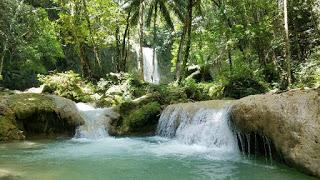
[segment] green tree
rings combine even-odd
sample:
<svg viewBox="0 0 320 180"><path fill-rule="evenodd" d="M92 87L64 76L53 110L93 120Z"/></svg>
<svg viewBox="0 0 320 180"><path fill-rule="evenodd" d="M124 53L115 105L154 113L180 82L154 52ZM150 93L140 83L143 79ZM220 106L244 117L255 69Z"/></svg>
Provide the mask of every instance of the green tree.
<svg viewBox="0 0 320 180"><path fill-rule="evenodd" d="M23 89L31 86L37 84L36 77L36 73L45 73L53 68L56 60L63 57L63 53L60 44L56 37L54 25L48 18L47 12L42 8L35 8L26 4L22 1L12 1L6 0L0 2L0 13L5 15L0 17L1 26L0 27L0 47L2 52L1 56L3 71L2 73L3 77L2 85L12 88L19 89Z"/></svg>

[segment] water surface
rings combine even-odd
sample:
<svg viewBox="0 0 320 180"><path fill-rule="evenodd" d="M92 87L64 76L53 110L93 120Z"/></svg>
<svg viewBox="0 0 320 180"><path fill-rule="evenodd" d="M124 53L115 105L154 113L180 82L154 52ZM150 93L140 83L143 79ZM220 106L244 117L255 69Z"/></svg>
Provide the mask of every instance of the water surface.
<svg viewBox="0 0 320 180"><path fill-rule="evenodd" d="M0 144L0 170L8 171L16 176L10 179L20 179L33 180L37 179L46 180L52 180L61 179L68 180L97 179L118 180L124 179L153 180L168 180L173 179L194 180L201 179L205 180L209 179L216 180L225 179L246 180L250 179L265 180L290 180L315 179L296 171L285 166L273 163L272 165L263 158L259 159L249 158L230 152L222 152L221 150L199 145L187 145L173 139L167 139L159 137L135 138L118 138L108 137L100 140L90 140L82 139L51 141L29 141L5 144Z"/></svg>

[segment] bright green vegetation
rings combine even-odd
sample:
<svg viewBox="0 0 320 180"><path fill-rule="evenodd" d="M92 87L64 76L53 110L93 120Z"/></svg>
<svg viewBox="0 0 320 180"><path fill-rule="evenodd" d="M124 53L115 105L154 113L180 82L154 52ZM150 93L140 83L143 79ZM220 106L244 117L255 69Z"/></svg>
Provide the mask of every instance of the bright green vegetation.
<svg viewBox="0 0 320 180"><path fill-rule="evenodd" d="M55 90L53 92L78 101L91 101L88 95L93 94L90 88L111 72L116 73L126 72L141 80L143 71L136 68L138 64L143 65L141 47L150 47L157 51L160 67L162 83L167 84L174 81L187 88L187 97L195 100L208 99L225 96L237 98L252 94L261 93L271 90L284 90L288 88L305 87L318 87L320 83L319 70L319 48L320 42L319 23L320 11L315 0L288 0L281 2L270 0L258 0L253 2L244 0L235 1L219 0L174 0L170 1L162 0L127 0L123 1L105 0L76 0L72 1L44 0L39 1L31 0L1 0L0 5L0 63L1 85L10 89L24 89L46 83ZM199 66L201 73L195 76L190 73L190 67ZM41 76L37 79L37 74L47 75L50 71L58 72L55 77L48 78ZM124 100L118 96L110 105L120 103ZM65 87L61 88L53 84L57 81L64 82ZM80 83L80 77L87 79ZM58 74L66 71L70 73L64 74Z"/></svg>
<svg viewBox="0 0 320 180"><path fill-rule="evenodd" d="M0 141L16 140L23 139L23 136L20 135L19 132L18 128L16 126L13 122L13 120L5 116L1 115L0 116Z"/></svg>
<svg viewBox="0 0 320 180"><path fill-rule="evenodd" d="M89 82L85 81L87 80L82 79L80 75L73 72L74 71L69 71L65 73L54 73L48 76L39 75L39 81L45 84L44 89L45 92L56 94L63 97L74 100L75 101L86 102L91 100L90 94L91 96L93 93L93 85Z"/></svg>
<svg viewBox="0 0 320 180"><path fill-rule="evenodd" d="M126 134L130 133L131 134L136 133L140 135L144 134L142 133L149 134L147 133L152 134L156 131L155 130L157 124L157 120L160 113L160 104L156 102L152 102L142 106L138 109L134 108L128 108L126 111L128 112L120 112L125 110L123 109L119 112L127 115L123 117L122 122L123 125L121 125L122 128L120 133L122 134ZM123 108L123 104L122 107L120 108Z"/></svg>

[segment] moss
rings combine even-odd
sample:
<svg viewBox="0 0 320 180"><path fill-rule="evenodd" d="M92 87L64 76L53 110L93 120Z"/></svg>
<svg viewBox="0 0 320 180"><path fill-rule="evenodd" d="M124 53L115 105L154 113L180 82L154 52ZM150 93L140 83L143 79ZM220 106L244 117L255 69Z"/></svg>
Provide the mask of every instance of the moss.
<svg viewBox="0 0 320 180"><path fill-rule="evenodd" d="M136 103L131 101L129 102L123 102L118 108L119 114L122 116L118 119L111 119L109 127L109 134L118 136L120 135L124 136L131 135L150 135L154 133L156 128L160 113L161 109L161 105L157 102L153 102L143 101Z"/></svg>
<svg viewBox="0 0 320 180"><path fill-rule="evenodd" d="M17 127L15 124L13 119L12 118L0 115L0 141L18 140L24 139L24 135L22 133Z"/></svg>
<svg viewBox="0 0 320 180"><path fill-rule="evenodd" d="M154 131L159 118L161 108L159 103L155 102L153 102L142 106L142 107L136 110L132 111L129 115L124 117L123 120L122 134L132 134L136 133L143 134L147 134Z"/></svg>
<svg viewBox="0 0 320 180"><path fill-rule="evenodd" d="M59 109L58 105L52 97L44 95L38 94L14 94L12 95L8 95L0 96L0 141L6 141L24 139L24 136L31 137L37 137L40 135L43 137L56 137L62 135L72 136L77 125L71 119L76 116L69 117L65 117L61 114L63 108L67 108L68 113L72 114L69 108L73 109L64 105Z"/></svg>
<svg viewBox="0 0 320 180"><path fill-rule="evenodd" d="M8 100L9 108L14 110L15 114L18 119L24 119L29 118L33 114L36 112L53 112L55 107L55 104L53 100L43 95L37 94L33 94L29 93L31 94L16 94L9 97Z"/></svg>

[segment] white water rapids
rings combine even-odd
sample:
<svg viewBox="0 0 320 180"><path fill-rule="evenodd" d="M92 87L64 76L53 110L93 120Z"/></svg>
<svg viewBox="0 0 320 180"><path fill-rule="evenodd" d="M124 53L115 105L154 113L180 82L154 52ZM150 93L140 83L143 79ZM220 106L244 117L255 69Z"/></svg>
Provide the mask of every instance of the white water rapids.
<svg viewBox="0 0 320 180"><path fill-rule="evenodd" d="M235 154L239 154L239 150L236 138L229 125L229 115L227 108L219 109L213 109L201 108L191 113L181 105L173 105L175 106L170 106L165 109L160 118L157 130L157 134L164 137L176 139L176 140L185 144L194 145L194 144L209 148L221 152L232 152Z"/></svg>
<svg viewBox="0 0 320 180"><path fill-rule="evenodd" d="M207 153L214 154L215 158L218 156L223 156L227 153L236 156L240 154L236 138L229 126L228 109L226 108L219 109L199 108L193 112L189 112L189 109L184 107L183 105L171 105L164 110L159 121L156 134L161 137L168 140L160 140L163 144L162 151L169 153L181 153L186 152ZM113 138L108 136L107 125L110 117L114 112L110 109L106 108L102 109L95 109L94 107L82 103L78 103L77 106L81 114L85 121L85 124L79 127L76 131L75 139L87 139L91 140L108 139Z"/></svg>
<svg viewBox="0 0 320 180"><path fill-rule="evenodd" d="M77 128L76 131L75 138L83 138L95 140L96 139L102 139L108 137L107 126L107 124L109 119L106 115L112 113L111 109L105 108L94 108L93 106L82 103L78 103L77 105L78 111L79 109L80 114L85 121L85 124Z"/></svg>

